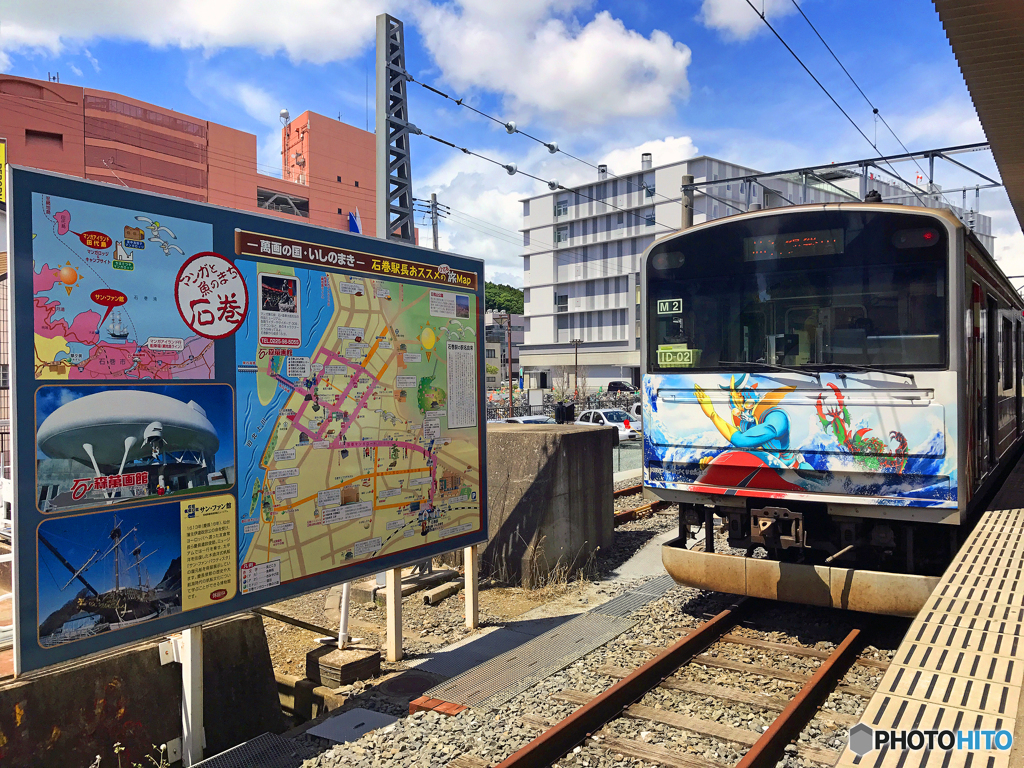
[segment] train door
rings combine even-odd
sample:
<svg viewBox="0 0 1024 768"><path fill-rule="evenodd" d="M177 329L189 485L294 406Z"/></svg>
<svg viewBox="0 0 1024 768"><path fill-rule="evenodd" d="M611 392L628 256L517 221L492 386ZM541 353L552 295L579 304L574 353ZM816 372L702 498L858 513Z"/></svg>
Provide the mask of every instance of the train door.
<svg viewBox="0 0 1024 768"><path fill-rule="evenodd" d="M998 333L998 306L995 298L987 295L987 317L984 323L984 331L987 337L984 344L986 361L985 386L985 395L986 405L985 412L988 437L987 444L989 467L994 467L996 463L998 454L998 405L999 366L998 349L999 344Z"/></svg>

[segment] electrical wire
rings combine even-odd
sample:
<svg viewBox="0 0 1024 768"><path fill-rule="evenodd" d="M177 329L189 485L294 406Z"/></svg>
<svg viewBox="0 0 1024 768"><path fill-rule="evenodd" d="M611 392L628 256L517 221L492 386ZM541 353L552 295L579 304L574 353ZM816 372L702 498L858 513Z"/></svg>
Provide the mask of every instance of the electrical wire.
<svg viewBox="0 0 1024 768"><path fill-rule="evenodd" d="M897 173L887 157L880 152L877 146L864 132L802 60L767 19L764 13L758 11L750 0L745 0L751 9L757 14L773 34L824 93L869 145L873 147L878 154L880 159L890 167L890 173L908 187L923 207L927 207L918 193L924 191L905 180Z"/></svg>
<svg viewBox="0 0 1024 768"><path fill-rule="evenodd" d="M545 184L551 189L572 192L576 195L601 204L633 217L647 220L646 216L637 213L610 203L605 200L591 196L577 190L568 188L553 180L549 180L519 169L514 163L503 163L464 147L459 146L451 142L418 129L419 135L467 154L479 158L504 169L511 175L518 173ZM676 229L659 223L655 220L655 226L660 226L666 231L676 231Z"/></svg>
<svg viewBox="0 0 1024 768"><path fill-rule="evenodd" d="M406 72L405 78L427 90L504 127L509 134L518 133L548 149L552 154L559 153L589 167L600 171L600 167L591 162L570 153L561 148L554 142L547 142L521 129L513 121L505 121L466 103L464 97L457 99L435 87L423 82L418 81ZM647 185L643 183L636 185L628 179L609 172L605 169L608 176L614 179L623 181L629 187L648 190ZM674 202L673 199L655 191L654 194L670 202Z"/></svg>
<svg viewBox="0 0 1024 768"><path fill-rule="evenodd" d="M805 13L796 0L791 0L794 6L854 86L872 110L873 114L879 119L906 153L911 156L911 159L924 177L925 173L924 169L896 133L854 78ZM950 208L954 208L945 194L940 192L943 199Z"/></svg>

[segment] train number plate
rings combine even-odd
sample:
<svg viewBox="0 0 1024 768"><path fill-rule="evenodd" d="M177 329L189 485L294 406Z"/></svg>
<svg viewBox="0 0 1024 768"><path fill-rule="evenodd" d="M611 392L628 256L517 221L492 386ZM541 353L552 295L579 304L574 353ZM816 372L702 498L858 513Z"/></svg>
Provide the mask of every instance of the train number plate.
<svg viewBox="0 0 1024 768"><path fill-rule="evenodd" d="M657 305L657 310L658 314L672 314L682 312L683 307L681 298L674 299L658 300Z"/></svg>

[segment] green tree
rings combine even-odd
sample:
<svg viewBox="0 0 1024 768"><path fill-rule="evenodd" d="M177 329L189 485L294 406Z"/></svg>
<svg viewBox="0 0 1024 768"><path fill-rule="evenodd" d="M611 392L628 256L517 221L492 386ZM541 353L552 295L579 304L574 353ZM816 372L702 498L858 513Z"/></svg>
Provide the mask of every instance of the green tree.
<svg viewBox="0 0 1024 768"><path fill-rule="evenodd" d="M524 314L524 298L523 291L512 286L485 282L485 308L489 310L496 310L508 312L512 314Z"/></svg>

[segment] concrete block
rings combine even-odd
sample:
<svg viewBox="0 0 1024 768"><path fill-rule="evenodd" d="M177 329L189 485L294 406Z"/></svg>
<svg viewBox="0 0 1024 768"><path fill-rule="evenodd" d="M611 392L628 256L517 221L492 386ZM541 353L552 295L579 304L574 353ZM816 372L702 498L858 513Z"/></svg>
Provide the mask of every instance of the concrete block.
<svg viewBox="0 0 1024 768"><path fill-rule="evenodd" d="M490 424L487 430L489 540L481 555L481 574L507 583L519 583L528 588L540 582L557 567L573 572L585 564L599 547L611 547L614 534L612 490L612 444L618 433L613 429L565 425Z"/></svg>
<svg viewBox="0 0 1024 768"><path fill-rule="evenodd" d="M435 588L425 591L423 598L424 604L430 605L434 605L449 597L458 593L463 587L462 581L453 581Z"/></svg>
<svg viewBox="0 0 1024 768"><path fill-rule="evenodd" d="M667 571L678 584L691 587L740 595L746 594L746 559L738 556L691 551L682 546L681 540L677 539L662 545L662 560Z"/></svg>
<svg viewBox="0 0 1024 768"><path fill-rule="evenodd" d="M332 688L350 684L358 680L369 679L379 674L381 654L376 648L354 646L342 649L327 645L309 651L306 655L306 677L319 685L324 685Z"/></svg>
<svg viewBox="0 0 1024 768"><path fill-rule="evenodd" d="M833 607L866 612L912 617L916 616L938 584L941 578L924 576L839 568L833 567L830 574L830 588Z"/></svg>
<svg viewBox="0 0 1024 768"><path fill-rule="evenodd" d="M118 741L126 748L121 757L122 764L144 763L155 745L181 736L181 666L160 664L158 641L151 641L26 675L0 685L0 764L6 768L64 768L90 765L99 754L103 765L117 765L112 745ZM217 753L269 731L280 734L286 725L279 705L272 666L261 619L251 613L204 625L204 674L207 754Z"/></svg>
<svg viewBox="0 0 1024 768"><path fill-rule="evenodd" d="M827 607L831 606L829 568L811 565L788 563L750 558L746 560L746 594L755 597Z"/></svg>

